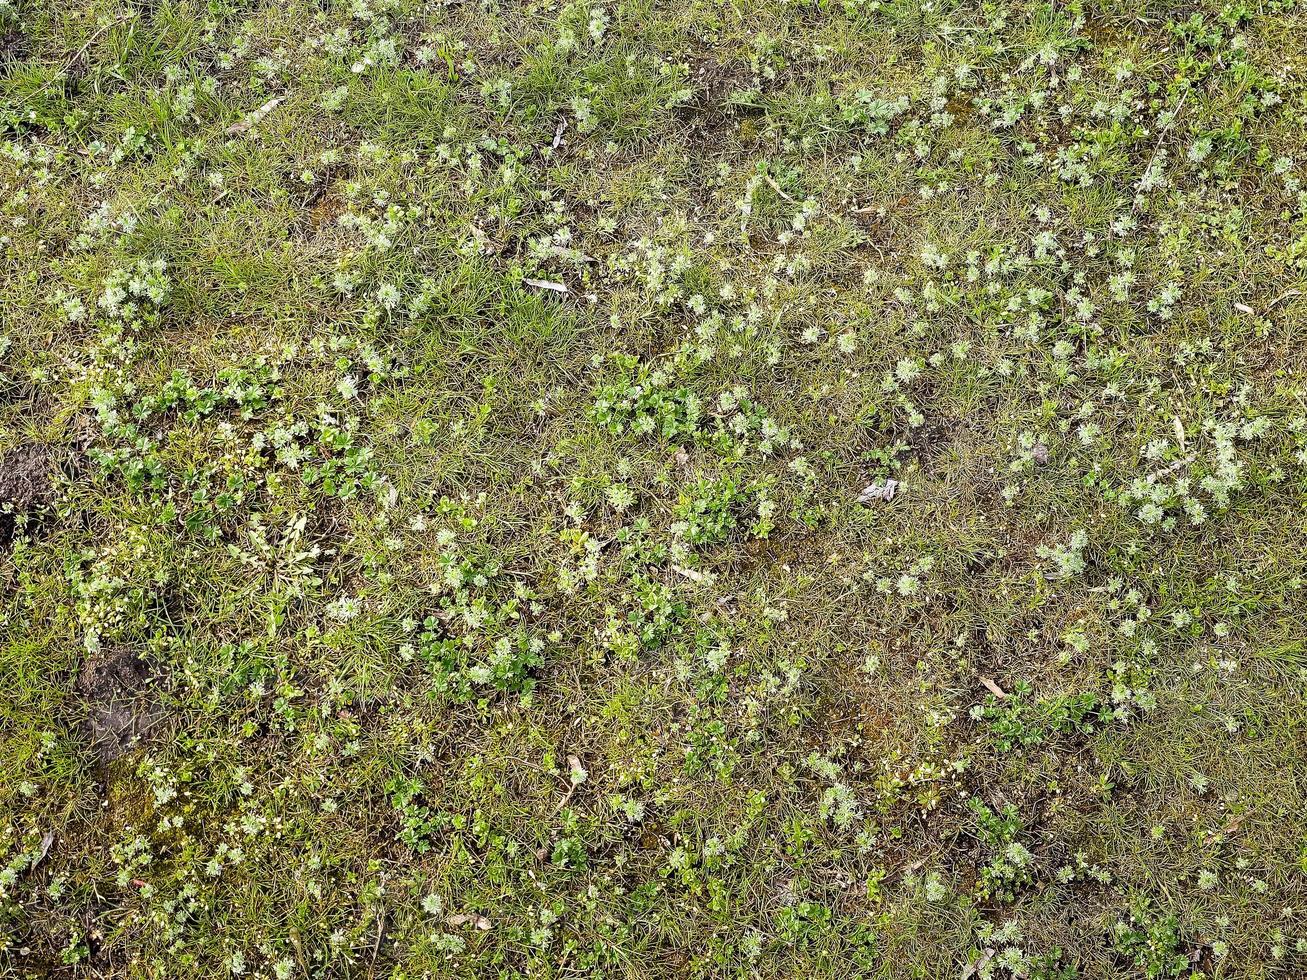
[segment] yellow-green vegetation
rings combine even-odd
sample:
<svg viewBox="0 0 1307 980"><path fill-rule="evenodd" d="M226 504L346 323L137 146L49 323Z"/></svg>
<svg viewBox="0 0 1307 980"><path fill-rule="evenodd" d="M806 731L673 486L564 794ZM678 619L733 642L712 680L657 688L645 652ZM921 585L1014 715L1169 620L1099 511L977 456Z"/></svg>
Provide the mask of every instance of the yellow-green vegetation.
<svg viewBox="0 0 1307 980"><path fill-rule="evenodd" d="M544 0L0 0L0 976L93 978L834 978L1032 980L1307 977L1307 7L1292 0Z"/></svg>

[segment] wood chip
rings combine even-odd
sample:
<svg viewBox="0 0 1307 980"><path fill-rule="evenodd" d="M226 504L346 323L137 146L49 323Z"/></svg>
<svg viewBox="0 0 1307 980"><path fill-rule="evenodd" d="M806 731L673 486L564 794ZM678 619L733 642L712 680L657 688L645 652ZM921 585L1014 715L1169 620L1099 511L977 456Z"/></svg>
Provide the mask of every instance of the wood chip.
<svg viewBox="0 0 1307 980"><path fill-rule="evenodd" d="M553 291L562 294L568 293L569 289L565 284L544 280L529 278L524 278L523 282L527 285L537 288Z"/></svg>
<svg viewBox="0 0 1307 980"><path fill-rule="evenodd" d="M284 101L284 97L276 97L269 100L253 112L249 114L241 121L230 126L225 132L229 135L237 135L245 133L264 120L271 111Z"/></svg>

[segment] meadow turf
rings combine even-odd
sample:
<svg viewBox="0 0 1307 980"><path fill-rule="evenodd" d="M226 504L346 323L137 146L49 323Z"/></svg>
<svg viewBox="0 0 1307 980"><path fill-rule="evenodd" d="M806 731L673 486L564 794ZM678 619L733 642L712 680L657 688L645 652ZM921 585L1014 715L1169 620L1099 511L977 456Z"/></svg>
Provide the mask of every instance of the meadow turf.
<svg viewBox="0 0 1307 980"><path fill-rule="evenodd" d="M1307 972L1307 5L1287 0L599 0L563 3L480 0L0 0L0 978L878 978L882 980L1295 980Z"/></svg>

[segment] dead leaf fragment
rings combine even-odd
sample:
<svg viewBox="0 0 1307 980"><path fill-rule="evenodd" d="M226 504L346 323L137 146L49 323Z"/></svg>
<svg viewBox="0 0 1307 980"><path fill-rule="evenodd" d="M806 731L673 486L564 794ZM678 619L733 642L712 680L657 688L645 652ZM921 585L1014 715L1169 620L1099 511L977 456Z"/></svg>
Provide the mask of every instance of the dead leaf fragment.
<svg viewBox="0 0 1307 980"><path fill-rule="evenodd" d="M52 830L43 835L40 845L34 858L29 867L33 869L43 861L49 852L56 836Z"/></svg>
<svg viewBox="0 0 1307 980"><path fill-rule="evenodd" d="M866 505L878 501L889 501L893 499L900 485L898 481L893 479L888 479L882 484L873 484L866 487L861 491L857 499L859 504Z"/></svg>
<svg viewBox="0 0 1307 980"><path fill-rule="evenodd" d="M977 975L989 962L996 955L996 950L993 948L986 947L976 961L969 963L960 975L960 980L970 980L970 978Z"/></svg>
<svg viewBox="0 0 1307 980"><path fill-rule="evenodd" d="M979 679L982 685L991 693L996 697L1000 699L1006 699L1009 695L992 679L985 676L980 676Z"/></svg>
<svg viewBox="0 0 1307 980"><path fill-rule="evenodd" d="M709 576L702 572L697 570L674 564L671 568L675 573L696 583L701 583L708 580Z"/></svg>
<svg viewBox="0 0 1307 980"><path fill-rule="evenodd" d="M474 913L460 913L450 915L447 919L447 923L452 927L461 927L468 924L473 924L479 931L487 931L491 929L492 925L491 921L484 916Z"/></svg>
<svg viewBox="0 0 1307 980"><path fill-rule="evenodd" d="M1235 816L1222 828L1209 834L1206 839L1206 843L1210 845L1223 838L1237 831L1249 814L1245 812Z"/></svg>

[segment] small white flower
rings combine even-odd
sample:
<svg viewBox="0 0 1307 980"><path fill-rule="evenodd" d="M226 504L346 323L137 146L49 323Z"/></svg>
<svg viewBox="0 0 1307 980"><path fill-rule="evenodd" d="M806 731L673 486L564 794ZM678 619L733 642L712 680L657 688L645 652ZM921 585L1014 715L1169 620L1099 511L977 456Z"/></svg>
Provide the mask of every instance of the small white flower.
<svg viewBox="0 0 1307 980"><path fill-rule="evenodd" d="M329 603L326 612L331 618L341 622L346 622L356 617L361 612L361 600L351 596L341 596Z"/></svg>

